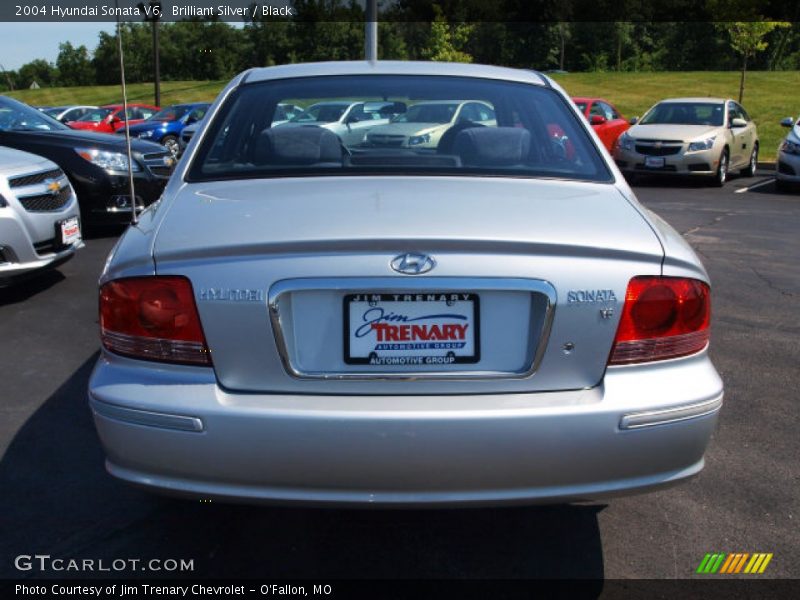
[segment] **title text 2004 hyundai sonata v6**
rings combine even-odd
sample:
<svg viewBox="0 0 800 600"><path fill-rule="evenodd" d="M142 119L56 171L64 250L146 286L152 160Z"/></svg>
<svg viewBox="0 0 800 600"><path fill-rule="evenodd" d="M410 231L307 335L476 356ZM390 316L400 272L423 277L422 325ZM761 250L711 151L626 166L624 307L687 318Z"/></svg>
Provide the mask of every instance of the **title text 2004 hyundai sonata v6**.
<svg viewBox="0 0 800 600"><path fill-rule="evenodd" d="M469 65L364 62L295 65L251 70L236 77L215 102L163 196L116 244L100 282L101 354L88 393L110 472L123 480L172 493L249 501L398 505L525 503L578 500L650 489L698 474L722 401L722 383L708 357L710 307L708 277L694 253L668 225L640 206L581 114L558 86L535 72ZM276 106L339 100L388 103L396 115L424 101L472 101L490 106L496 117L489 125L462 118L440 137L435 148L370 147L366 137L348 147L335 133L320 127L270 127Z"/></svg>

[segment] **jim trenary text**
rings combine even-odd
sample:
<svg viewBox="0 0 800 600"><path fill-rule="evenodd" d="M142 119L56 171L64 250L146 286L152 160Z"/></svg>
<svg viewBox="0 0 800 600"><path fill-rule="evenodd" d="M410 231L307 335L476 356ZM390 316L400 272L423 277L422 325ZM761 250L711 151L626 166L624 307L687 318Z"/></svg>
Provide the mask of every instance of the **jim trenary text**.
<svg viewBox="0 0 800 600"><path fill-rule="evenodd" d="M263 584L256 587L241 585L156 585L138 583L134 584L87 585L69 584L59 584L37 585L15 584L15 596L34 596L95 597L99 598L114 597L146 597L173 596L177 597L208 596L220 597L229 596L243 596L248 595L301 597L314 596L328 596L333 594L333 586L325 584L301 585L279 584Z"/></svg>

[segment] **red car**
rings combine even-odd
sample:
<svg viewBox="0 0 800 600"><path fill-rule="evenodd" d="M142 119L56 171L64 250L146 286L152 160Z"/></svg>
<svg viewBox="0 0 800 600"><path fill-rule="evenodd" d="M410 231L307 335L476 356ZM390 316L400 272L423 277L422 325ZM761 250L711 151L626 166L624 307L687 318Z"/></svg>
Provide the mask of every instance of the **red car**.
<svg viewBox="0 0 800 600"><path fill-rule="evenodd" d="M573 101L588 120L606 148L611 152L619 136L630 127L630 123L619 113L612 104L601 98L572 97Z"/></svg>
<svg viewBox="0 0 800 600"><path fill-rule="evenodd" d="M124 127L123 104L112 104L102 106L96 109L91 110L78 120L67 122L68 126L74 129L85 130L107 133L113 133ZM160 110L158 107L142 104L128 104L128 122L130 126L140 123Z"/></svg>

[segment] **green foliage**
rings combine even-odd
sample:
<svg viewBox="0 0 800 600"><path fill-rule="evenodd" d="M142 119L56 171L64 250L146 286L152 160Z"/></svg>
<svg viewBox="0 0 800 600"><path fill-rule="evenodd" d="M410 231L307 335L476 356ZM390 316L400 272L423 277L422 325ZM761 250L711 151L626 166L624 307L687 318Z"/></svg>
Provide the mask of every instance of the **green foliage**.
<svg viewBox="0 0 800 600"><path fill-rule="evenodd" d="M463 23L452 25L448 23L439 5L433 5L435 17L430 27L430 32L426 44L421 53L423 59L434 61L455 62L469 63L473 61L473 57L463 50L474 30L474 25Z"/></svg>
<svg viewBox="0 0 800 600"><path fill-rule="evenodd" d="M763 21L748 21L746 22L724 22L717 24L720 29L725 31L730 38L730 43L732 48L746 59L767 48L768 42L764 38L768 34L778 27L791 27L790 23Z"/></svg>
<svg viewBox="0 0 800 600"><path fill-rule="evenodd" d="M82 45L76 48L69 42L59 44L59 53L56 62L58 73L58 84L62 86L80 86L91 85L94 81L94 73L89 52L86 47Z"/></svg>
<svg viewBox="0 0 800 600"><path fill-rule="evenodd" d="M35 82L42 87L50 86L57 80L58 73L55 67L50 63L42 59L38 59L28 63L21 67L16 77L16 87L28 88Z"/></svg>
<svg viewBox="0 0 800 600"><path fill-rule="evenodd" d="M717 24L718 28L727 32L730 38L731 47L742 56L740 85L738 98L740 103L743 100L748 59L767 48L768 42L763 38L777 28L790 28L790 23L764 21L758 20L745 22L724 22Z"/></svg>

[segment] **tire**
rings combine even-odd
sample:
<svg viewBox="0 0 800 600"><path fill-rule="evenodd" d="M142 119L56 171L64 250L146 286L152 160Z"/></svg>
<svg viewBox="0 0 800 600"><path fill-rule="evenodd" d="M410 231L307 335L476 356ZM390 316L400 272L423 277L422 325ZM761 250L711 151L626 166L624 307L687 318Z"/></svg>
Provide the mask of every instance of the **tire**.
<svg viewBox="0 0 800 600"><path fill-rule="evenodd" d="M177 157L178 153L180 149L179 144L177 137L170 135L166 135L161 141L161 145L165 146L171 153L173 157Z"/></svg>
<svg viewBox="0 0 800 600"><path fill-rule="evenodd" d="M716 174L714 175L713 184L716 187L723 187L727 180L729 161L729 155L727 147L720 156L719 163Z"/></svg>
<svg viewBox="0 0 800 600"><path fill-rule="evenodd" d="M755 144L752 152L748 166L740 171L741 175L745 177L751 177L755 176L756 171L757 167L758 157L758 144Z"/></svg>
<svg viewBox="0 0 800 600"><path fill-rule="evenodd" d="M783 193L788 193L792 191L792 187L790 183L786 181L780 179L776 179L775 184L776 191Z"/></svg>

